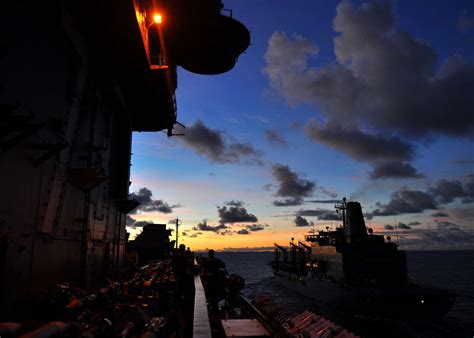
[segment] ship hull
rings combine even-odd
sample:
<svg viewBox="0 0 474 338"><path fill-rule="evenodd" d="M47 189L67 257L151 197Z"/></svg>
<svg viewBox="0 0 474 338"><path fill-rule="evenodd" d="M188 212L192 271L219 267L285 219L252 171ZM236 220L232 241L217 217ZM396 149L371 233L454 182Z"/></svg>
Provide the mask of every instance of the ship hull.
<svg viewBox="0 0 474 338"><path fill-rule="evenodd" d="M281 285L290 290L299 294L324 303L334 308L350 313L377 317L422 319L439 318L446 314L453 306L455 299L455 294L451 291L416 285L400 288L353 287L341 285L328 279L310 278L280 271L274 271L275 280Z"/></svg>

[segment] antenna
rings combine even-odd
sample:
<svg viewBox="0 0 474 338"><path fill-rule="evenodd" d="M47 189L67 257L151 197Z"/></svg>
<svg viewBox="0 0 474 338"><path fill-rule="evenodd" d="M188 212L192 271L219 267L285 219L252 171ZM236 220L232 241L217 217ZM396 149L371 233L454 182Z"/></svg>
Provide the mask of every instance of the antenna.
<svg viewBox="0 0 474 338"><path fill-rule="evenodd" d="M337 213L339 213L340 209L342 212L342 216L343 226L344 230L346 226L346 220L345 218L347 205L345 196L342 201L342 202L336 204L335 207Z"/></svg>
<svg viewBox="0 0 474 338"><path fill-rule="evenodd" d="M394 218L395 224L395 230L397 238L397 245L400 245L399 240L398 228L398 224L396 218Z"/></svg>
<svg viewBox="0 0 474 338"><path fill-rule="evenodd" d="M175 245L177 249L178 247L178 237L179 233L178 229L180 224L181 226L181 219L180 221L177 217L176 219L171 220L167 223L170 224L175 224L176 228L176 236Z"/></svg>

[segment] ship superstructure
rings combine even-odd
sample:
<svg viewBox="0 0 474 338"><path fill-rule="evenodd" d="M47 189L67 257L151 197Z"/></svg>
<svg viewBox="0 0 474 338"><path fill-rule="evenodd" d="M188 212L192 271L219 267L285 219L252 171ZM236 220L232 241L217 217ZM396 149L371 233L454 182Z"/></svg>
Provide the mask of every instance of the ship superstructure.
<svg viewBox="0 0 474 338"><path fill-rule="evenodd" d="M398 249L398 245L392 241L389 235L385 241L384 235L374 235L372 229L366 229L360 202L348 202L344 200L336 206L336 210L341 213L342 225L334 230L321 231L305 236L305 241L295 244L292 239L289 248L275 245L275 260L271 263L277 280L294 291L354 313L393 317L434 317L443 315L451 309L455 298L454 292L426 286L422 287L411 282L407 275L406 256L405 252Z"/></svg>
<svg viewBox="0 0 474 338"><path fill-rule="evenodd" d="M54 283L66 281L87 289L97 288L106 277L119 279L123 268L126 236L125 225L127 213L137 206L137 202L129 199L131 144L133 131L166 131L170 137L178 116L175 95L178 66L199 74L219 74L232 69L239 55L248 47L250 40L248 29L223 11L221 0L190 1L186 0L66 1L40 2L42 3L9 1L3 7L1 24L6 36L1 39L0 66L2 70L0 106L0 173L3 179L3 192L0 198L0 298L3 319L27 307L34 296Z"/></svg>

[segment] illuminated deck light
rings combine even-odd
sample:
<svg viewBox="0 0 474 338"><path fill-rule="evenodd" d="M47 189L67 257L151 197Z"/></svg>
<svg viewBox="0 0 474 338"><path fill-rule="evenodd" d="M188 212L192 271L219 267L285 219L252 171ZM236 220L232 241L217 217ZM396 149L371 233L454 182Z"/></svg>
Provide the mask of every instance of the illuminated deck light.
<svg viewBox="0 0 474 338"><path fill-rule="evenodd" d="M161 24L163 21L162 15L158 13L156 13L153 15L153 19L156 24Z"/></svg>

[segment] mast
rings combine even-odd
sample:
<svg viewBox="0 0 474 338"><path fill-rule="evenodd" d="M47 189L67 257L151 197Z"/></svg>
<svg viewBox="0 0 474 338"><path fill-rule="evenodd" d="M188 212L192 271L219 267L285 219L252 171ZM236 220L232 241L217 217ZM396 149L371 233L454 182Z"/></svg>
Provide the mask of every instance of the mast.
<svg viewBox="0 0 474 338"><path fill-rule="evenodd" d="M176 230L175 243L175 247L178 248L178 237L179 233L178 229L180 224L181 224L181 219L180 221L177 217L176 219L171 220L167 223L170 224L175 224Z"/></svg>
<svg viewBox="0 0 474 338"><path fill-rule="evenodd" d="M346 226L346 211L347 207L346 198L344 197L342 201L342 202L335 204L335 208L337 213L339 213L339 211L342 211L342 213L343 227L345 230Z"/></svg>

